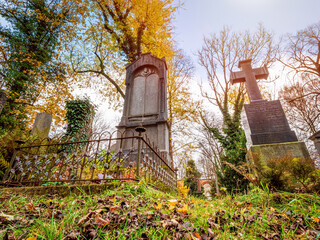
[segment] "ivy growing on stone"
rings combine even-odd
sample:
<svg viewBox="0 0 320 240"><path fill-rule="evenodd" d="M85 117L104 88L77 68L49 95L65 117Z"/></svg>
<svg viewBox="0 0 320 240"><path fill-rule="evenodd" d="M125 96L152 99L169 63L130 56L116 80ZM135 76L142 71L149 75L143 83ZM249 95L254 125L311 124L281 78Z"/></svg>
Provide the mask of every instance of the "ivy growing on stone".
<svg viewBox="0 0 320 240"><path fill-rule="evenodd" d="M89 139L91 134L91 128L92 122L94 115L94 106L87 97L83 99L78 99L66 101L66 106L67 114L66 112L67 130L66 137L68 137L70 141L84 141Z"/></svg>

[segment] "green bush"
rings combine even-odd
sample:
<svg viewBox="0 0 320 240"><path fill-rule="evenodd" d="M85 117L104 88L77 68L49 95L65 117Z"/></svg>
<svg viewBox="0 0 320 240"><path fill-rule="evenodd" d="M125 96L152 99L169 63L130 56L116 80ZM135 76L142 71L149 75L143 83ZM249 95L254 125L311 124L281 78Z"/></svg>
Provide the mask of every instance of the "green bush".
<svg viewBox="0 0 320 240"><path fill-rule="evenodd" d="M189 194L196 195L197 193L197 187L198 179L200 178L201 174L196 167L195 164L194 160L190 160L187 162L186 171L186 176L184 180L185 185L190 188Z"/></svg>
<svg viewBox="0 0 320 240"><path fill-rule="evenodd" d="M258 176L259 182L264 185L268 184L271 189L281 190L286 191L292 192L296 191L311 192L318 191L315 189L319 188L320 184L314 184L319 182L320 178L319 170L316 169L313 160L309 158L294 158L289 155L279 158L269 159L264 166L264 164L255 164L256 172Z"/></svg>

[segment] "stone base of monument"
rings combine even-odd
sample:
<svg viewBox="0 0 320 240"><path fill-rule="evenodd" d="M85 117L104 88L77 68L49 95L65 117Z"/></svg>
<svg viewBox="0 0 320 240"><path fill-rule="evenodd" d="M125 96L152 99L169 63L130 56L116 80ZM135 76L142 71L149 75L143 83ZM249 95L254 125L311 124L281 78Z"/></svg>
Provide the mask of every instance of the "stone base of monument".
<svg viewBox="0 0 320 240"><path fill-rule="evenodd" d="M242 123L244 127L247 140L247 146L248 150L252 145L258 145L280 143L297 142L298 140L294 132L291 130L279 100L272 101L260 100L244 105L244 110L241 117Z"/></svg>
<svg viewBox="0 0 320 240"><path fill-rule="evenodd" d="M153 147L157 147L159 150L159 152L164 154L169 164L171 164L172 161L169 154L169 133L167 124L166 120L162 122L158 122L154 124L147 125L143 124L143 127L147 129L145 133L152 144L157 142L157 146L150 146ZM130 127L117 126L118 130L118 138L120 138L121 137L121 133L125 133L122 137L130 137L134 134L137 135L136 131L135 133L135 128L140 125L136 125L131 126L133 127L128 126ZM131 149L137 149L138 147L138 141L130 139L125 139L122 141L122 145L121 149L124 151ZM115 148L116 148L116 153L120 148L120 141L118 141ZM143 145L142 143L142 147L143 149Z"/></svg>
<svg viewBox="0 0 320 240"><path fill-rule="evenodd" d="M279 159L286 156L290 156L294 158L306 158L310 157L308 151L304 142L289 142L285 143L268 144L258 145L254 145L249 148L247 155L247 159L251 162L255 162L259 160L260 164L264 165L271 159Z"/></svg>

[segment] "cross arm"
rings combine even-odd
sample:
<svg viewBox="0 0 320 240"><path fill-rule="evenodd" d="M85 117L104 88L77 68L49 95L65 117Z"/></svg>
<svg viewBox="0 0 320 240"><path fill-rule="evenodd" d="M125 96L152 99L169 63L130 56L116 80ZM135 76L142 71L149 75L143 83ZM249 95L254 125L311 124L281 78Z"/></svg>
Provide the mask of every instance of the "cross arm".
<svg viewBox="0 0 320 240"><path fill-rule="evenodd" d="M230 80L231 84L240 83L240 82L244 82L246 81L245 74L243 71L239 71L237 72L231 72L230 76Z"/></svg>

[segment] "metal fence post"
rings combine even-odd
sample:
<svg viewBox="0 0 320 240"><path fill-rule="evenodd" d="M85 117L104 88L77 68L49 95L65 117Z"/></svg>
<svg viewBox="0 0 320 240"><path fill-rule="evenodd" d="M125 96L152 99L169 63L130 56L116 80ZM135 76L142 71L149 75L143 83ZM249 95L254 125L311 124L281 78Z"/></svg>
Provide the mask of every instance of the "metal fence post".
<svg viewBox="0 0 320 240"><path fill-rule="evenodd" d="M136 128L135 127L135 131L139 133L138 143L138 147L136 163L136 178L139 179L140 175L140 161L141 149L141 145L142 133L146 131L146 129L141 125Z"/></svg>
<svg viewBox="0 0 320 240"><path fill-rule="evenodd" d="M15 159L17 154L17 150L21 144L24 144L25 142L24 140L20 139L21 140L16 140L15 142L18 146L15 147L14 150L13 154L10 161L9 166L5 173L3 178L2 183L5 183L6 179L7 179L12 167L13 167Z"/></svg>
<svg viewBox="0 0 320 240"><path fill-rule="evenodd" d="M16 148L14 148L14 152L12 156L8 167L3 178L2 183L5 183L6 179L7 179L12 167L14 163L15 157L16 159L17 152Z"/></svg>

